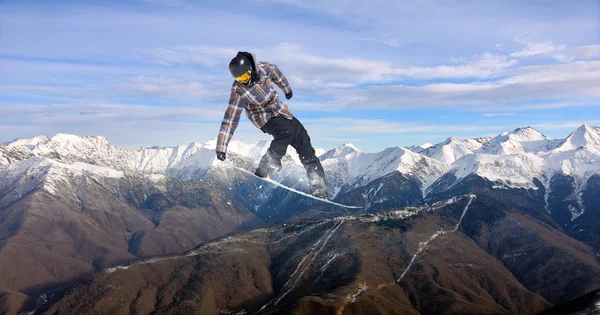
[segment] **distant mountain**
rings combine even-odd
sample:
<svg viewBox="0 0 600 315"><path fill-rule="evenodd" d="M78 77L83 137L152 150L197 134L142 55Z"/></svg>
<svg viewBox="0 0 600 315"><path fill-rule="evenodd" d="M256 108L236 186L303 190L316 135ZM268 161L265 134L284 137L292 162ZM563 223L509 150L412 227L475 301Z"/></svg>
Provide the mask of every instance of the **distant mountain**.
<svg viewBox="0 0 600 315"><path fill-rule="evenodd" d="M468 154L472 154L486 144L492 140L488 137L462 140L452 137L441 143L429 147L419 152L420 153L427 156L448 164L452 163L463 156Z"/></svg>
<svg viewBox="0 0 600 315"><path fill-rule="evenodd" d="M10 142L0 144L2 145L9 148L20 146L24 146L30 149L32 149L39 144L42 144L47 142L51 140L48 137L44 136L35 136L37 137L30 138L16 139Z"/></svg>
<svg viewBox="0 0 600 315"><path fill-rule="evenodd" d="M600 150L600 128L587 125L582 125L568 136L564 141L562 141L556 150L558 152L573 151L571 150L585 149L593 151L597 154Z"/></svg>
<svg viewBox="0 0 600 315"><path fill-rule="evenodd" d="M328 151L318 150L326 175L330 197L340 203L361 206L360 210L351 210L309 199L241 172L231 165L253 170L270 143L264 141L250 144L232 140L226 162L215 160L215 139L172 147L156 147L127 150L116 147L103 137L82 137L64 134L21 139L0 145L0 269L14 272L0 274L0 300L13 306L31 304L39 294L70 285L97 271L110 267L166 255L176 257L204 243L231 233L268 224L285 228L285 222L331 222L332 218L381 217L379 213L411 212L468 196L476 196L470 209L480 209L464 217L461 231L471 242L464 255L477 257L476 249L500 261L516 280L494 279L485 281L515 281L527 291L544 298L532 306L503 305L505 314L521 309L528 314L597 289L593 285L575 286L572 281L583 281L578 272L559 273L565 261L595 276L600 249L600 128L583 125L565 139L551 140L529 126L495 136L461 140L452 137L441 143L412 150L395 146L376 153L362 152L350 143ZM382 250L382 260L393 262L397 267L375 265L379 269L392 268L394 276L409 256L420 250L409 242L401 246L386 238L375 250L357 244L361 259ZM289 148L282 171L272 176L274 180L302 191L308 191L305 171L293 149ZM399 286L402 306L393 304L408 311L426 313L429 304L441 301L422 300L428 289L415 283L411 287ZM435 270L449 270L436 262L422 270L439 285L453 294L454 301L476 301L479 294L468 294L451 286L461 281L453 275L442 283ZM331 287L316 285L314 291L303 291L290 300L311 310L315 303L329 310L326 297ZM434 224L409 232L401 228L398 237L403 238L405 233L436 233L439 227L455 223L457 215L442 211ZM253 310L262 300L253 298L232 308ZM527 269L509 258L527 252ZM262 263L274 252L264 247L255 258ZM269 291L259 291L267 298L286 285L274 283ZM285 253L292 258L306 251L304 244ZM337 286L357 274L353 271L332 282ZM364 289L357 283L359 295L373 292L371 280ZM488 271L497 269L490 258L483 258ZM346 231L346 238L356 239L355 231ZM353 268L366 265L348 259ZM445 307L464 307L445 301ZM566 258L565 250L580 258ZM482 311L480 303L473 307L474 312ZM404 226L404 220L399 218L394 224ZM275 305L264 310L280 311ZM380 303L386 296L375 296ZM560 243L550 235L559 235ZM308 295L319 296L314 302ZM290 271L282 267L280 274Z"/></svg>

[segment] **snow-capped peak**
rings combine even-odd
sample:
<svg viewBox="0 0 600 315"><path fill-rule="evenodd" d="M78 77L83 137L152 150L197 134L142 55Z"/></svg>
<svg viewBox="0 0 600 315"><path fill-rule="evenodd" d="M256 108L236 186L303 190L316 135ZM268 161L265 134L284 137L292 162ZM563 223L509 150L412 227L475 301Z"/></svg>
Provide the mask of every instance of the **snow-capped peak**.
<svg viewBox="0 0 600 315"><path fill-rule="evenodd" d="M352 154L362 152L352 144L351 143L347 143L340 146L334 149L328 151L321 155L320 158L322 160L329 159L333 159L343 157Z"/></svg>
<svg viewBox="0 0 600 315"><path fill-rule="evenodd" d="M202 147L209 149L215 149L217 144L217 138L211 138L211 139L206 141L202 143Z"/></svg>
<svg viewBox="0 0 600 315"><path fill-rule="evenodd" d="M361 152L360 149L359 149L351 143L347 143L342 146L345 146L354 150L358 152Z"/></svg>
<svg viewBox="0 0 600 315"><path fill-rule="evenodd" d="M30 149L32 149L37 145L41 143L45 143L51 140L47 137L43 135L39 136L36 136L31 138L17 139L14 140L10 142L4 144L4 146L11 148L17 146L24 146Z"/></svg>
<svg viewBox="0 0 600 315"><path fill-rule="evenodd" d="M519 128L515 129L513 132L508 135L510 137L518 141L528 141L547 140L548 138L544 135L535 129L531 127L527 126L529 127Z"/></svg>
<svg viewBox="0 0 600 315"><path fill-rule="evenodd" d="M560 152L575 150L579 148L586 148L595 152L596 153L600 153L600 128L584 124L577 129L568 136L559 146L555 151Z"/></svg>
<svg viewBox="0 0 600 315"><path fill-rule="evenodd" d="M89 136L81 137L76 135L63 133L58 133L49 140L55 143L59 143L63 145L76 144L83 143L87 141L92 141L104 143L109 143L108 139L103 136Z"/></svg>
<svg viewBox="0 0 600 315"><path fill-rule="evenodd" d="M452 164L456 168L455 174L458 179L463 178L471 174L476 174L480 176L499 183L506 187L520 187L538 189L532 181L534 177L541 178L546 166L544 159L531 153L526 154L510 155L497 155L479 154L467 155L456 161Z"/></svg>
<svg viewBox="0 0 600 315"><path fill-rule="evenodd" d="M445 141L421 151L420 153L437 160L449 164L465 155L472 154L475 150L479 149L491 139L489 138L476 138L463 140L453 137L449 137Z"/></svg>
<svg viewBox="0 0 600 315"><path fill-rule="evenodd" d="M532 127L516 128L513 132L505 132L494 138L477 153L482 153L498 155L513 154L517 154L529 152L533 152L550 151L556 143Z"/></svg>
<svg viewBox="0 0 600 315"><path fill-rule="evenodd" d="M328 152L332 156L326 159L322 159L323 165L325 167L330 185L337 191L342 187L349 189L364 185L376 179L397 171L405 175L409 175L414 176L421 181L423 191L440 176L452 166L436 160L400 147L390 147L381 152L375 153L366 153L358 152L335 155L335 149ZM337 149L344 151L344 145Z"/></svg>
<svg viewBox="0 0 600 315"><path fill-rule="evenodd" d="M87 175L102 178L120 178L125 175L120 171L109 168L80 162L76 162L72 164L67 164L43 157L34 157L28 159L17 161L7 166L0 174L0 209L4 205L9 204L15 200L35 189L41 188L53 194L69 183L69 179L75 176Z"/></svg>

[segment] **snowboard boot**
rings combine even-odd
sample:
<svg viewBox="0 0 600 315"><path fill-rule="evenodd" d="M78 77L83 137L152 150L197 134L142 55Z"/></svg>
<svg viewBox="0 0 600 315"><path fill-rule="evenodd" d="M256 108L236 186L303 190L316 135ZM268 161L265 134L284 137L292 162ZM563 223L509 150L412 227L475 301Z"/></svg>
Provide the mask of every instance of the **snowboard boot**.
<svg viewBox="0 0 600 315"><path fill-rule="evenodd" d="M282 167L280 160L274 159L268 151L261 159L257 168L254 174L259 177L264 178L268 176L273 172L281 171Z"/></svg>
<svg viewBox="0 0 600 315"><path fill-rule="evenodd" d="M261 178L265 178L269 175L267 171L261 168L257 168L254 173L254 175Z"/></svg>
<svg viewBox="0 0 600 315"><path fill-rule="evenodd" d="M328 198L328 194L327 189L324 178L317 178L319 177L310 180L310 187L311 195L315 197L327 200Z"/></svg>
<svg viewBox="0 0 600 315"><path fill-rule="evenodd" d="M312 192L311 193L314 197L326 200L328 200L328 194L326 189L318 189L312 190L311 188Z"/></svg>

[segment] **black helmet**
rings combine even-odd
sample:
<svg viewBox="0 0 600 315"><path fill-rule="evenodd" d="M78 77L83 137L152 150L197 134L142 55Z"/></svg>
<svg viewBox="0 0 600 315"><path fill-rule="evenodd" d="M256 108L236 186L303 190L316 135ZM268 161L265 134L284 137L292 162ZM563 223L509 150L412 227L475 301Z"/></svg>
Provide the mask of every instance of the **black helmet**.
<svg viewBox="0 0 600 315"><path fill-rule="evenodd" d="M234 78L236 78L240 76L249 70L252 64L250 59L244 54L242 52L238 52L238 54L233 58L229 64L229 68L230 72Z"/></svg>

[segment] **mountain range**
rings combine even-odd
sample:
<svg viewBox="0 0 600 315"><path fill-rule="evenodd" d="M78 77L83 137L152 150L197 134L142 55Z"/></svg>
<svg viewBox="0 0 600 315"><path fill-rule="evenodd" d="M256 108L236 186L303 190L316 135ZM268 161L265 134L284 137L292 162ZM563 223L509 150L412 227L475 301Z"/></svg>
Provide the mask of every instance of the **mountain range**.
<svg viewBox="0 0 600 315"><path fill-rule="evenodd" d="M600 288L600 128L583 124L564 139L550 139L529 126L495 136L467 139L450 138L440 143L409 147L391 147L377 153L364 153L351 144L317 152L325 169L330 197L336 202L363 207L358 210L336 207L285 190L237 170L233 165L252 170L268 146L268 141L248 144L232 140L226 162L215 160L216 139L174 147L156 147L133 150L119 149L102 136L84 137L64 134L19 139L0 145L0 271L0 294L0 311L34 310L51 314L86 313L165 313L188 312L232 314L261 313L361 313L365 311L435 314L447 309L451 313L533 314ZM284 167L273 179L297 190L308 191L305 172L291 147L283 161Z"/></svg>

